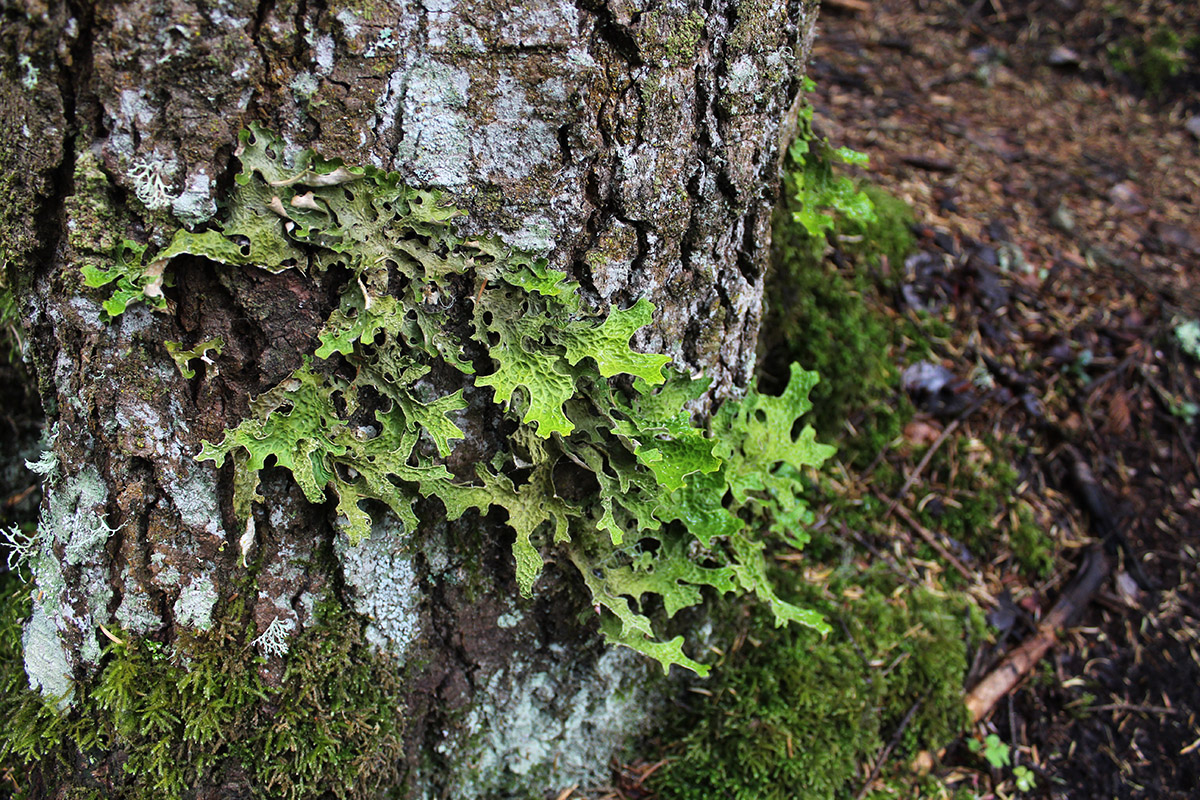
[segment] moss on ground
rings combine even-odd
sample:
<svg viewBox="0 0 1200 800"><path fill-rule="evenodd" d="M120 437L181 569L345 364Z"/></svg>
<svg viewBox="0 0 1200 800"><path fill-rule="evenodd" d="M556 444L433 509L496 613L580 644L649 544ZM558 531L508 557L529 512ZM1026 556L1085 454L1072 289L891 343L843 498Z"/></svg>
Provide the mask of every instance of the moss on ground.
<svg viewBox="0 0 1200 800"><path fill-rule="evenodd" d="M964 438L948 443L932 458L926 472L927 498L919 498L915 515L921 523L950 537L964 546L975 558L989 562L1008 553L1029 579L1045 578L1055 563L1053 539L1037 524L1032 506L1020 496L1020 474L1010 459L1021 448L1012 441ZM920 554L935 559L937 555L931 550Z"/></svg>
<svg viewBox="0 0 1200 800"><path fill-rule="evenodd" d="M1187 72L1192 64L1197 62L1197 55L1200 51L1200 35L1194 35L1186 40L1175 30L1163 26L1132 36L1128 36L1109 46L1108 57L1114 68L1125 74L1154 97L1162 97L1169 83Z"/></svg>
<svg viewBox="0 0 1200 800"><path fill-rule="evenodd" d="M862 766L901 729L899 762L923 749L939 747L959 734L968 722L961 689L967 665L967 639L978 636L983 624L977 610L966 598L897 586L892 578L877 572L854 574L834 575L823 590L792 574L788 580L803 602L823 611L835 631L825 639L798 627L775 629L763 615L755 616L742 647L729 655L704 689L713 694L677 720L682 752L668 751L669 763L654 775L653 787L664 800L709 800L716 797L755 800L846 797L866 779Z"/></svg>
<svg viewBox="0 0 1200 800"><path fill-rule="evenodd" d="M21 797L45 777L76 773L79 794L136 800L180 797L202 780L211 786L216 776L251 772L263 798L368 797L398 780L397 767L403 761L401 683L395 665L363 644L361 620L330 602L320 607L319 624L293 639L279 686L265 683L250 633L236 634L241 609L232 608L206 633L180 638L173 647L115 630L98 675L89 685L78 687L74 706L63 714L28 688L21 659L21 621L29 612L29 591L10 575L5 576L0 617L0 716L7 722L0 734L0 770Z"/></svg>

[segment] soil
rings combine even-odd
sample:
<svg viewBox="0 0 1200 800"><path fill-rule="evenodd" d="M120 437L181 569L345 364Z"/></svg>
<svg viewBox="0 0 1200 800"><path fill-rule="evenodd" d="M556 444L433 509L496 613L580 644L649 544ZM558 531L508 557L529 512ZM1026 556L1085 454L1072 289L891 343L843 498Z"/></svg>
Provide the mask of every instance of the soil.
<svg viewBox="0 0 1200 800"><path fill-rule="evenodd" d="M1111 576L1031 677L1001 700L973 735L995 732L1013 747L1013 765L1033 770L1037 785L1024 795L1064 798L1195 798L1200 780L1200 585L1196 576L1200 528L1200 353L1188 354L1178 331L1200 312L1200 53L1177 48L1164 78L1156 83L1144 67L1121 72L1118 57L1149 41L1165 27L1185 38L1200 33L1193 3L1043 1L829 0L824 7L810 69L816 128L833 142L870 154L869 179L913 204L922 252L888 269L905 271L889 313L935 315L949 327L936 355L979 403L950 416L931 408L909 435L940 435L957 419L951 438L973 437L1008 443L1022 478L1017 491L1029 500L1057 548L1056 567L1046 581L1025 579L1001 557L981 569L977 596L1000 598L1034 623L1068 584L1089 545L1102 541L1112 561ZM941 775L950 786L1006 795L1015 789L1011 767L993 771L961 742L942 754ZM1017 622L976 664L972 680L983 674L1030 631ZM1071 475L1079 463L1095 476L1089 493ZM908 494L913 504L923 495L919 479ZM915 466L888 455L907 475Z"/></svg>

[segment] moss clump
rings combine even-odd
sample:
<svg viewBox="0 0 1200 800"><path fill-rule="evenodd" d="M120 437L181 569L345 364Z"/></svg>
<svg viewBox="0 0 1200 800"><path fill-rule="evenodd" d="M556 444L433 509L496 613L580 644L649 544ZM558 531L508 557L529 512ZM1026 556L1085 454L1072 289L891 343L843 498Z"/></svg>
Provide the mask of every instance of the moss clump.
<svg viewBox="0 0 1200 800"><path fill-rule="evenodd" d="M878 267L885 257L891 265L899 266L914 249L916 244L912 229L915 223L913 212L909 205L880 187L865 183L859 188L872 203L875 219L862 221L847 221L838 244L860 264Z"/></svg>
<svg viewBox="0 0 1200 800"><path fill-rule="evenodd" d="M1200 36L1194 37L1186 43L1176 31L1169 28L1161 27L1137 36L1127 37L1108 47L1108 55L1111 63L1119 71L1127 75L1154 97L1161 97L1171 81L1184 73L1200 48Z"/></svg>
<svg viewBox="0 0 1200 800"><path fill-rule="evenodd" d="M383 785L394 785L403 756L400 687L394 666L362 644L361 621L330 602L320 610L321 624L305 631L292 642L280 686L269 686L260 675L261 660L249 644L250 633L236 634L228 615L208 632L178 639L174 648L114 631L120 642L109 643L99 674L89 685L77 687L75 705L63 714L27 688L20 651L21 617L29 613L28 591L8 580L0 628L0 713L7 722L0 736L0 772L12 776L21 795L43 778L77 772L79 791L104 788L104 797L137 799L177 798L199 783L218 785L222 775L251 772L262 796L275 798L368 797ZM107 773L103 788L85 773Z"/></svg>
<svg viewBox="0 0 1200 800"><path fill-rule="evenodd" d="M773 376L786 375L786 365L794 361L816 370L823 378L813 391L815 427L824 431L840 431L849 419L860 436L842 444L841 453L849 463L870 462L899 432L911 411L902 399L898 413L882 401L897 395L898 373L893 357L905 333L922 340L919 332L898 324L879 310L885 280L872 270L886 257L890 263L900 263L913 246L911 210L903 203L879 189L867 186L862 191L875 207L874 219L836 220L829 239L841 249L831 249L825 236L815 236L793 217L795 199L785 202L775 217L771 270L765 292L769 309L760 346L764 386L770 386Z"/></svg>
<svg viewBox="0 0 1200 800"><path fill-rule="evenodd" d="M983 627L978 613L965 598L941 596L925 590L899 590L885 577L870 573L853 578L835 578L824 593L793 577L792 585L834 622L834 632L825 640L803 629L776 629L757 616L741 648L729 656L707 688L713 694L677 720L682 736L681 753L668 752L669 763L655 775L654 788L666 800L708 800L715 797L761 800L844 797L849 781L863 779L858 766L890 740L911 708L919 703L900 741L906 754L945 743L958 734L968 722L962 699L962 682L967 666L966 633Z"/></svg>
<svg viewBox="0 0 1200 800"><path fill-rule="evenodd" d="M698 45L704 33L705 23L704 17L694 10L685 15L679 12L659 9L644 15L638 29L638 43L644 60L656 67L665 60L677 66L685 66L695 60Z"/></svg>
<svg viewBox="0 0 1200 800"><path fill-rule="evenodd" d="M273 712L268 723L255 733L253 762L262 789L271 796L304 797L330 792L340 797L373 797L379 787L396 785L404 754L402 737L404 722L399 701L402 691L401 675L395 663L364 645L360 620L332 601L317 609L323 625L300 634L291 646L281 686L273 690L269 699Z"/></svg>
<svg viewBox="0 0 1200 800"><path fill-rule="evenodd" d="M1024 502L1017 507L1016 518L1017 522L1010 532L1009 541L1011 550L1024 572L1033 577L1043 579L1049 576L1053 569L1055 561L1055 549L1054 542L1036 522L1031 508Z"/></svg>

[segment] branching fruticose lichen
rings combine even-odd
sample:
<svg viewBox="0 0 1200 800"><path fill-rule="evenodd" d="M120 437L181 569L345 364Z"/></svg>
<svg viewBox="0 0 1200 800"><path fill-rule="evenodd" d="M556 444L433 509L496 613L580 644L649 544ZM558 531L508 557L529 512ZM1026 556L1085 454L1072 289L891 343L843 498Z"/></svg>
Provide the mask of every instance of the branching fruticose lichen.
<svg viewBox="0 0 1200 800"><path fill-rule="evenodd" d="M154 259L127 242L113 274L119 289L105 309L118 314L142 286L152 303L160 299L164 267L173 257L187 253L222 263L278 271L305 266L347 275L340 304L319 333L315 357L252 402L251 415L216 444L205 443L199 459L234 463L234 509L252 531L252 506L269 502L259 492L261 470L272 463L289 469L310 502L336 498L338 526L354 544L371 534L370 500L391 508L409 532L417 529L417 498L439 498L449 520L495 507L507 512L520 591L529 595L548 555L565 556L584 578L605 636L659 660L705 673L708 669L683 653L681 636L664 641L650 612L668 617L703 600L701 588L756 594L769 604L779 625L791 620L823 630L821 617L777 598L766 576L761 532L769 530L799 547L806 510L798 494L798 470L819 465L832 453L807 426L792 436L817 376L795 367L783 397L761 396L752 386L740 402L726 401L706 424L698 424L686 408L710 383L672 370L667 356L633 352L630 337L651 321L654 308L644 297L627 309L602 313L583 307L577 285L539 259L490 238L463 239L450 223L462 212L442 204L440 194L403 186L397 174L325 159L310 151L285 159L281 140L259 126L242 133L238 155L242 167L223 222L203 232L180 232ZM462 390L430 398L427 377L434 368L493 391L493 399L518 423L501 454L466 477L448 471L445 461L463 434L453 418L467 406ZM574 491L560 491L568 472Z"/></svg>

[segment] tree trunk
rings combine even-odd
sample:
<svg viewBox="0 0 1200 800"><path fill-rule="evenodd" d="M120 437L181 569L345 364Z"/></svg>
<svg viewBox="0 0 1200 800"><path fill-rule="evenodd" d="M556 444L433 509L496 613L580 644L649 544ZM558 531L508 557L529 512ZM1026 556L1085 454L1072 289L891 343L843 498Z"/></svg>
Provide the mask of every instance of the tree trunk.
<svg viewBox="0 0 1200 800"><path fill-rule="evenodd" d="M123 240L162 253L180 226L198 232L226 222L240 183L239 132L254 122L280 134L288 158L310 148L328 158L395 171L408 186L440 190L464 214L454 221L455 236L470 243L495 237L577 280L585 309L628 309L646 297L657 311L632 342L641 353L665 353L679 369L712 377L711 399L738 393L753 369L781 140L796 96L816 12L811 0L553 2L145 0L117 3L1 1L0 176L8 202L0 211L0 243L22 307L43 402L53 426L39 544L26 556L37 584L22 639L28 684L78 717L117 709L114 663L136 665L155 680L177 681L215 665L220 699L250 686L263 700L228 704L172 686L175 715L214 714L214 733L173 742L164 758L133 751L117 722L95 741L68 741L29 776L32 796L58 796L70 786L96 787L115 797L179 766L186 797L373 793L377 787L404 785L412 796L523 796L604 780L610 758L645 725L668 690L657 664L632 651L602 644L587 594L558 544L542 543L547 564L530 599L520 596L514 578L512 538L500 509L451 520L434 500L416 502L417 529L370 502L371 538L350 546L331 503L316 503L283 467L264 469L250 528L243 519L237 468L196 459L204 441L216 443L256 412L250 401L300 375L347 282L347 270L324 269L301 247L309 269L270 269L184 253L169 261L164 284L142 274L129 307L102 306L113 287L86 287L81 267L110 275L136 260ZM457 476L496 456L506 429L487 389L468 382L458 423L466 437L444 461ZM273 772L238 746L273 728L283 749L312 759ZM481 280L431 304L478 301L488 285ZM174 354L216 337L222 347L172 359ZM439 393L457 388L436 370L428 380ZM364 696L391 710L362 708Z"/></svg>

